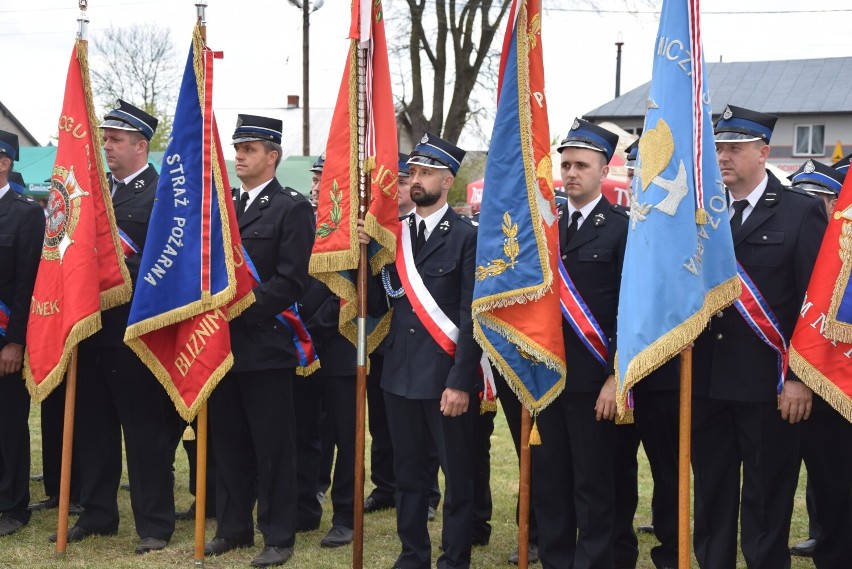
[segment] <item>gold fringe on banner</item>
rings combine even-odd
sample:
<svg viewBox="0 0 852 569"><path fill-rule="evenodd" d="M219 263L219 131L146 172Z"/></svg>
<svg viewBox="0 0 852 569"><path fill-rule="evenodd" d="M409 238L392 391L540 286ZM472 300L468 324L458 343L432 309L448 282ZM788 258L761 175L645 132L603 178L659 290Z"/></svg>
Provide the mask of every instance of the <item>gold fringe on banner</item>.
<svg viewBox="0 0 852 569"><path fill-rule="evenodd" d="M101 310L105 310L130 302L132 294L132 286L130 274L126 265L124 253L116 230L117 224L112 203L111 194L107 189L107 181L102 152L99 152L103 145L100 129L95 126L99 123L95 114L93 98L90 81L87 48L87 40L77 40L75 45L77 58L80 65L85 101L88 116L91 146L100 185L100 193L103 200L110 227L110 232L117 261L123 283L100 293Z"/></svg>
<svg viewBox="0 0 852 569"><path fill-rule="evenodd" d="M822 373L794 348L791 346L789 354L789 366L803 382L822 398L848 421L852 422L852 398Z"/></svg>
<svg viewBox="0 0 852 569"><path fill-rule="evenodd" d="M307 377L317 371L321 367L321 363L319 359L318 359L313 362L307 366L297 366L295 372L296 375L302 377Z"/></svg>
<svg viewBox="0 0 852 569"><path fill-rule="evenodd" d="M652 343L641 352L636 355L628 365L624 378L619 377L619 353L615 357L615 368L618 382L617 403L617 417L624 417L628 410L627 401L627 391L633 387L641 380L682 351L688 345L703 331L712 315L733 303L742 294L739 278L735 276L719 285L707 293L703 306L698 311Z"/></svg>

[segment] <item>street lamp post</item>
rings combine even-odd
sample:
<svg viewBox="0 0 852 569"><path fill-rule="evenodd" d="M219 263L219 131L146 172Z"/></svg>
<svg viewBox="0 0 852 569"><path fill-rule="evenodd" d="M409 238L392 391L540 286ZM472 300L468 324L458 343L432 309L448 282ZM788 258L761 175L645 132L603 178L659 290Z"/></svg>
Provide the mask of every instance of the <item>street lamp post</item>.
<svg viewBox="0 0 852 569"><path fill-rule="evenodd" d="M290 4L302 10L303 28L303 110L302 151L305 156L310 155L310 111L309 88L309 38L310 14L322 7L324 0L288 0Z"/></svg>

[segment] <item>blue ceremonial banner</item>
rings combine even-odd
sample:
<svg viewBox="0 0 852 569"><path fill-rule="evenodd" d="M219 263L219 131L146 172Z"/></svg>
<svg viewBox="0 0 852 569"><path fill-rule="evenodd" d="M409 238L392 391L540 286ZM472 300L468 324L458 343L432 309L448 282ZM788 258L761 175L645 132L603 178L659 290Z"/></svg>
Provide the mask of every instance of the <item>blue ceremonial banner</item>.
<svg viewBox="0 0 852 569"><path fill-rule="evenodd" d="M709 94L706 89L700 33L698 0L681 1L664 0L654 55L653 71L647 113L631 190L630 225L622 274L617 326L618 332L616 364L619 417L627 411L627 390L681 351L697 337L714 313L731 304L740 294L726 198L715 154Z"/></svg>
<svg viewBox="0 0 852 569"><path fill-rule="evenodd" d="M179 94L170 140L164 156L133 296L125 341L152 371L170 395L179 413L188 421L192 419L211 392L233 363L228 322L253 301L251 278L243 258L225 165L212 108L213 60L216 55L204 43L196 25Z"/></svg>
<svg viewBox="0 0 852 569"><path fill-rule="evenodd" d="M489 358L533 416L555 399L563 389L565 381L565 359L558 289L558 229L554 195L545 91L541 34L541 8L539 0L514 0L509 15L501 60L497 112L486 166L484 190L478 231L476 280L472 305L475 337Z"/></svg>

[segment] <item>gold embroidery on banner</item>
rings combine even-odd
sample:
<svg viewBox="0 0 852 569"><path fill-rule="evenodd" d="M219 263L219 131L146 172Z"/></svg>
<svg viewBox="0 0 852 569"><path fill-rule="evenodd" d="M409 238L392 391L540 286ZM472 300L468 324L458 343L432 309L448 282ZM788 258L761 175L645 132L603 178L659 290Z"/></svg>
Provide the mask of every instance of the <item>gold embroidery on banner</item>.
<svg viewBox="0 0 852 569"><path fill-rule="evenodd" d="M518 227L517 223L513 223L508 210L503 217L502 229L506 237L503 246L503 251L508 260L500 259L492 260L488 266L478 266L476 270L476 277L479 282L488 277L500 275L508 269L514 267L517 263L516 259L521 250L517 239Z"/></svg>
<svg viewBox="0 0 852 569"><path fill-rule="evenodd" d="M332 183L332 188L330 194L331 203L332 203L330 214L330 223L324 222L317 228L316 233L318 237L323 238L330 236L334 232L338 230L342 215L341 205L342 197L342 192L339 187L336 178Z"/></svg>

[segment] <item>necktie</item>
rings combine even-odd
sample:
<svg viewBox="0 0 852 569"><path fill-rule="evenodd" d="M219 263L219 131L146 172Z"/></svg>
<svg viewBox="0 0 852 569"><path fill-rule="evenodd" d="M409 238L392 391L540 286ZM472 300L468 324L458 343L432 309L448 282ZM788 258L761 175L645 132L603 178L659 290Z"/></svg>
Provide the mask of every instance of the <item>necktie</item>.
<svg viewBox="0 0 852 569"><path fill-rule="evenodd" d="M126 187L126 185L123 181L119 181L115 183L114 182L113 189L111 195L113 197L121 190Z"/></svg>
<svg viewBox="0 0 852 569"><path fill-rule="evenodd" d="M746 200L737 200L732 203L735 212L730 221L732 234L735 234L741 227L743 223L743 213L745 209L750 203Z"/></svg>
<svg viewBox="0 0 852 569"><path fill-rule="evenodd" d="M242 191L240 196L239 205L237 209L237 219L239 220L242 215L246 209L249 196L248 192Z"/></svg>
<svg viewBox="0 0 852 569"><path fill-rule="evenodd" d="M567 234L567 243L570 243L571 240L577 232L578 228L578 220L582 217L582 213L578 210L572 214L571 218L571 222L567 229L566 236Z"/></svg>
<svg viewBox="0 0 852 569"><path fill-rule="evenodd" d="M426 243L425 231L426 229L425 220L421 220L419 224L418 229L417 237L415 243L414 251L415 257Z"/></svg>

